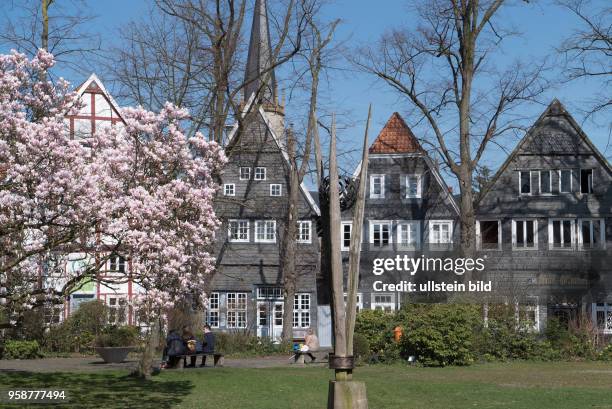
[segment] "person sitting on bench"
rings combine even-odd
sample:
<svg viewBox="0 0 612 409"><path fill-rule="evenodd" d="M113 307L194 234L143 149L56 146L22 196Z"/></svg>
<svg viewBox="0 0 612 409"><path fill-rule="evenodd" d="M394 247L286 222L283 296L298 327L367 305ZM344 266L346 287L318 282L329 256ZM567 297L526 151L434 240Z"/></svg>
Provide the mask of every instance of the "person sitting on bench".
<svg viewBox="0 0 612 409"><path fill-rule="evenodd" d="M204 327L204 334L202 354L214 354L215 342L215 336L213 332L212 333L211 328L207 323ZM205 367L206 359L206 355L202 355L202 362L200 367Z"/></svg>
<svg viewBox="0 0 612 409"><path fill-rule="evenodd" d="M312 328L310 328L307 332L305 339L305 343L300 350L301 353L307 355L311 358L311 362L315 362L316 357L311 353L319 350L319 341Z"/></svg>
<svg viewBox="0 0 612 409"><path fill-rule="evenodd" d="M176 330L170 330L166 338L166 345L164 349L163 356L162 368L173 367L178 363L177 357L185 353L185 349L183 340Z"/></svg>
<svg viewBox="0 0 612 409"><path fill-rule="evenodd" d="M195 354L199 352L196 340L194 335L189 326L184 326L182 330L182 338L184 342L185 346L185 354ZM186 356L184 359L184 367L195 367L196 361L196 356L192 356L190 359L190 365L186 365Z"/></svg>

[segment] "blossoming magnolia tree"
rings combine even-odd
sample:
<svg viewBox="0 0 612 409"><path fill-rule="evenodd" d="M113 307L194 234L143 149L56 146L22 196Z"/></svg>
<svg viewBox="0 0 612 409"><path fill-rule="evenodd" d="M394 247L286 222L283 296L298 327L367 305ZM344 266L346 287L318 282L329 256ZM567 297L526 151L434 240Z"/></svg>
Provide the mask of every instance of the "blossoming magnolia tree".
<svg viewBox="0 0 612 409"><path fill-rule="evenodd" d="M100 279L99 272L110 254L120 254L127 258L130 268L107 279L112 281L131 280L143 289L134 306L153 323L169 308L184 299L205 301L204 287L214 264L210 251L215 230L220 226L211 205L216 190L215 177L227 160L217 144L206 141L200 133L188 139L181 130L181 122L187 118L188 113L169 104L158 114L141 109L125 109L122 114L126 126L101 129L86 141L71 140L64 124L65 113L78 108L76 96L68 91L68 84L62 81L56 85L40 80L54 63L51 55L41 50L36 58L29 60L17 53L0 57L0 275L3 305L15 325L22 311L37 304L65 296L86 278ZM82 268L74 270L64 268L68 254L77 252L83 255L85 262Z"/></svg>

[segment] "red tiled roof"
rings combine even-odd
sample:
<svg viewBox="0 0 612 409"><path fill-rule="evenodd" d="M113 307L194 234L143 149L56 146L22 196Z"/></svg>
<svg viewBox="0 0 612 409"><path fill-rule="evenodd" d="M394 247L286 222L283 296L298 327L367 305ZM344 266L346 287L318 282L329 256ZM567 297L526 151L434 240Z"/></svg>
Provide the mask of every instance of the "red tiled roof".
<svg viewBox="0 0 612 409"><path fill-rule="evenodd" d="M399 114L400 113L394 112L381 131L374 142L369 149L369 153L420 153L424 151L415 136Z"/></svg>

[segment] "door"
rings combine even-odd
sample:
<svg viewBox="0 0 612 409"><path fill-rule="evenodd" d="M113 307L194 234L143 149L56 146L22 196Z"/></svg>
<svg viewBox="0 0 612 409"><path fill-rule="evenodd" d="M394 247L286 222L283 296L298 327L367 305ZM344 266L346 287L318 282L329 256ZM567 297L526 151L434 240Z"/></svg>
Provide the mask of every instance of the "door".
<svg viewBox="0 0 612 409"><path fill-rule="evenodd" d="M283 315L283 301L273 301L269 300L267 301L258 301L257 306L258 321L257 324L257 335L260 337L271 337L275 342L280 341L282 333Z"/></svg>

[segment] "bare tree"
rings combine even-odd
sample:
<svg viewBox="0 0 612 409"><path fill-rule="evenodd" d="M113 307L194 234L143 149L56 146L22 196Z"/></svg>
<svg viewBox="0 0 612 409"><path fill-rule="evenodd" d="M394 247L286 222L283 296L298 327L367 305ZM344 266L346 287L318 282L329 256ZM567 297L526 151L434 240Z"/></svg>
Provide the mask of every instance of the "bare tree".
<svg viewBox="0 0 612 409"><path fill-rule="evenodd" d="M42 48L52 53L62 70L72 73L82 73L90 67L89 62L101 49L100 37L88 29L88 24L96 18L87 11L86 3L82 0L12 0L1 3L0 8L3 12L0 35L0 46L15 49L31 57L35 56L38 49Z"/></svg>
<svg viewBox="0 0 612 409"><path fill-rule="evenodd" d="M592 97L586 112L587 118L600 114L605 115L612 107L612 7L609 3L598 9L590 0L560 0L559 4L572 12L579 20L580 28L574 31L571 36L562 43L558 51L564 58L565 68L564 72L566 79L570 81L578 79L591 79L599 82L598 92ZM608 122L608 126L612 128L612 122ZM611 144L609 142L605 152Z"/></svg>
<svg viewBox="0 0 612 409"><path fill-rule="evenodd" d="M526 66L517 61L503 70L496 67L493 57L505 38L515 33L498 25L495 17L506 2L502 0L479 0L469 1L447 0L420 1L415 8L421 21L417 29L395 29L384 35L376 45L362 49L354 62L366 72L374 74L408 100L425 121L434 136L433 141L437 147L437 153L458 181L461 197L460 202L461 242L463 254L469 255L475 251L475 227L473 177L478 164L491 141L515 127L514 109L521 103L534 100L545 88L543 77L544 63Z"/></svg>

